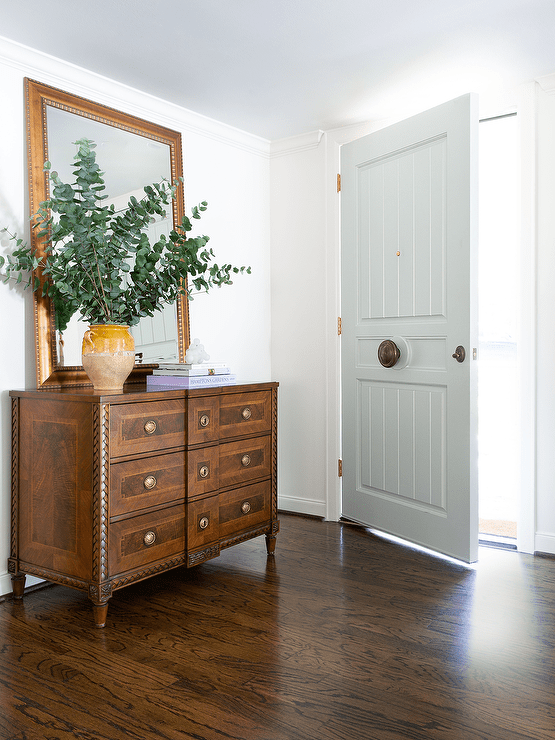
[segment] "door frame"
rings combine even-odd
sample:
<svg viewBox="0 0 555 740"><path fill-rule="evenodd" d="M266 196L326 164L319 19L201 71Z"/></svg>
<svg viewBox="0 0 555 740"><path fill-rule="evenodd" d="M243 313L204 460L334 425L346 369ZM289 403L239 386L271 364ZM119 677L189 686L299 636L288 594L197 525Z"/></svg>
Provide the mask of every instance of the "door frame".
<svg viewBox="0 0 555 740"><path fill-rule="evenodd" d="M536 494L536 249L536 220L534 204L536 200L536 83L532 82L522 86L505 100L488 101L480 98L480 119L502 113L517 112L519 121L521 222L520 227L521 258L520 273L520 289L522 299L520 321L523 330L520 342L521 401L520 405L521 427L521 480L517 546L520 551L534 553ZM341 313L341 279L340 196L337 191L337 175L340 171L340 150L342 145L395 123L401 119L397 118L378 122L370 122L328 131L324 135L326 186L325 192L326 226L326 326L335 326ZM327 422L326 437L326 520L339 521L342 509L342 495L341 480L338 475L338 460L342 458L341 421L342 414L341 391L341 355L340 336L329 331L326 341L327 374L326 387ZM405 119L419 111L406 111Z"/></svg>

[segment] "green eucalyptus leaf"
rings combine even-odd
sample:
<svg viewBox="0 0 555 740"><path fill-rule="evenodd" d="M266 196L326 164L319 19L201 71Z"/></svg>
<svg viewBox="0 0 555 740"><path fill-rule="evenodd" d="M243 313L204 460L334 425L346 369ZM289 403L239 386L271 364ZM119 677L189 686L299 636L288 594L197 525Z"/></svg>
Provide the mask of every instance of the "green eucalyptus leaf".
<svg viewBox="0 0 555 740"><path fill-rule="evenodd" d="M93 324L111 320L135 325L141 316L151 316L182 293L192 299L191 290L183 281L189 275L196 290L208 291L211 287L230 283L230 274L246 270L226 264L221 267L211 264L214 254L212 249L205 249L209 236L187 237L193 226L187 216L167 235L151 241L144 230L154 215L165 217L166 207L176 197L182 178L171 184L166 180L145 186L142 200L132 196L124 212L116 213L114 205L105 206L101 203L106 199L104 175L96 161L95 142L80 138L73 165L74 183L64 183L46 161L45 167L51 182L51 199L41 202L32 222L33 232L41 242L45 256L42 260L36 256L33 247L10 233L16 247L8 259L0 258L0 266L7 264L7 281L12 273L20 284L24 274L40 268L49 279L42 284L38 275L28 281L32 289L51 296L55 310L56 327L64 331L71 316L77 312ZM191 210L192 218L199 219L208 206L203 200Z"/></svg>

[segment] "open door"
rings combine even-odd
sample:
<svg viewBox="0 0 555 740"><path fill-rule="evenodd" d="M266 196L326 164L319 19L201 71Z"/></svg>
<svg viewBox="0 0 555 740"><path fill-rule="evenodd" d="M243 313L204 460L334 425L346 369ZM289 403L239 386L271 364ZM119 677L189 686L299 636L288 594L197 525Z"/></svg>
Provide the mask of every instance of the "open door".
<svg viewBox="0 0 555 740"><path fill-rule="evenodd" d="M478 559L477 423L476 365L472 353L477 344L477 319L475 271L477 242L478 136L477 96L467 95L345 145L341 157L342 197L342 276L343 516L468 562Z"/></svg>

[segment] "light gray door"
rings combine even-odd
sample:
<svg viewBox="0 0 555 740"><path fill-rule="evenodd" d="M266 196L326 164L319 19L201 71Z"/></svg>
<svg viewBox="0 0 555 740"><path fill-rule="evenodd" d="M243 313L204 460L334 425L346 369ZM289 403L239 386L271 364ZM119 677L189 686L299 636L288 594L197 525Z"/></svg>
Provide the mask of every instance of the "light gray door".
<svg viewBox="0 0 555 740"><path fill-rule="evenodd" d="M474 269L477 240L477 151L478 121L476 97L470 94L343 146L342 151L342 290L343 516L471 563L477 558L478 538L476 365L472 348L477 347ZM454 358L458 347L464 348L464 361Z"/></svg>

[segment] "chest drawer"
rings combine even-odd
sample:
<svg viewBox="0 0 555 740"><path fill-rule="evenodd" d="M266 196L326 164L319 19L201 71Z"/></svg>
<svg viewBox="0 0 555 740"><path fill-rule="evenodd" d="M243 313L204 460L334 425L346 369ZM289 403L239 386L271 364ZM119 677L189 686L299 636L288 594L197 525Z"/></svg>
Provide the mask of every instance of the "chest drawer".
<svg viewBox="0 0 555 740"><path fill-rule="evenodd" d="M219 536L219 495L216 494L207 498L195 501L187 505L187 549L189 551L201 548L210 543L217 541Z"/></svg>
<svg viewBox="0 0 555 740"><path fill-rule="evenodd" d="M218 445L188 450L188 499L192 499L201 495L216 491L220 487L219 476L219 465L220 449Z"/></svg>
<svg viewBox="0 0 555 740"><path fill-rule="evenodd" d="M271 393L267 391L239 394L231 394L224 396L220 399L219 419L219 435L221 439L265 432L271 430Z"/></svg>
<svg viewBox="0 0 555 740"><path fill-rule="evenodd" d="M185 507L181 504L159 511L125 519L110 524L109 545L108 549L110 576L154 562L160 559L183 553L185 549Z"/></svg>
<svg viewBox="0 0 555 740"><path fill-rule="evenodd" d="M264 481L223 493L219 495L219 537L223 538L231 536L240 531L264 523L270 519L270 481Z"/></svg>
<svg viewBox="0 0 555 740"><path fill-rule="evenodd" d="M110 467L110 504L109 513L111 517L124 514L184 498L185 494L186 475L185 464L185 452L169 453L127 462L113 463Z"/></svg>
<svg viewBox="0 0 555 740"><path fill-rule="evenodd" d="M246 530L269 520L271 515L270 508L270 481L264 481L191 502L187 506L188 529L187 527L188 551L203 547L218 540Z"/></svg>
<svg viewBox="0 0 555 740"><path fill-rule="evenodd" d="M219 483L221 488L246 482L258 478L269 477L271 472L270 436L266 436L253 439L241 440L221 444L219 448Z"/></svg>
<svg viewBox="0 0 555 740"><path fill-rule="evenodd" d="M179 399L132 404L113 405L110 411L110 451L112 458L126 455L139 454L182 446L186 444L185 402Z"/></svg>
<svg viewBox="0 0 555 740"><path fill-rule="evenodd" d="M194 398L189 400L188 436L188 444L194 445L218 440L219 434L219 410L220 406L218 397L202 397L200 398Z"/></svg>

